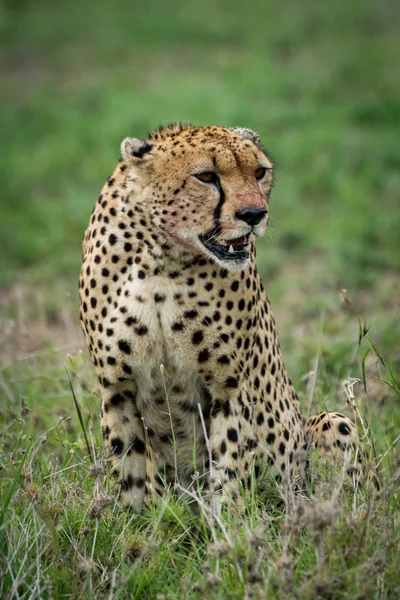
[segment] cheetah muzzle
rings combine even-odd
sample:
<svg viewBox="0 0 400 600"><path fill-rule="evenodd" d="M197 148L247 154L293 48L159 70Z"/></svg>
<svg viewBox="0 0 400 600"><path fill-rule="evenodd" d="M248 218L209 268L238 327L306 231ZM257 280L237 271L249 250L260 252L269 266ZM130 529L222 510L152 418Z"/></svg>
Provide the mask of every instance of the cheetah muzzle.
<svg viewBox="0 0 400 600"><path fill-rule="evenodd" d="M251 235L250 232L243 236L231 239L225 240L224 243L215 242L216 234L213 230L207 234L200 236L200 240L209 251L219 259L225 263L240 264L244 264L248 261L250 254L250 239Z"/></svg>

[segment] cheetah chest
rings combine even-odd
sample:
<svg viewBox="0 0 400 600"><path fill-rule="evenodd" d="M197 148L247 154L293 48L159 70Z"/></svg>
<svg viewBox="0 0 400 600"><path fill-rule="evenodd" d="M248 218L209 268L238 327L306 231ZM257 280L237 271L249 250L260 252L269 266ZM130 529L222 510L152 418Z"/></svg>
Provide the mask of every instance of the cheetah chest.
<svg viewBox="0 0 400 600"><path fill-rule="evenodd" d="M128 282L125 287L130 303L118 330L118 340L120 360L124 362L132 373L135 384L136 405L141 415L159 464L172 464L174 459L174 451L171 442L175 444L178 457L185 463L193 462L194 451L198 459L205 454L203 423L200 418L199 404L207 422L210 401L200 376L192 364L185 343L185 337L173 330L173 324L182 321L182 316L187 307L179 304L176 299L181 295L180 286L160 277L153 280ZM180 466L181 473L186 468Z"/></svg>

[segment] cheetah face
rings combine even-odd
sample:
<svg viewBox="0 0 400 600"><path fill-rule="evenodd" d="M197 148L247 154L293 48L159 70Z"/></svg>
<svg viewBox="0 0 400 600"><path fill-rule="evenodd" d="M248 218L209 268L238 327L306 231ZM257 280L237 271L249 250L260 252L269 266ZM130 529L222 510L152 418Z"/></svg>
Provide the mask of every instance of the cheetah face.
<svg viewBox="0 0 400 600"><path fill-rule="evenodd" d="M245 129L230 130L220 127L207 127L199 128L178 126L178 132L176 127L168 127L151 135L145 143L129 138L122 143L123 158L134 162L136 180L142 188L141 196L145 199L146 209L150 214L152 223L158 227L170 243L181 253L185 251L197 255L204 255L228 270L238 271L247 267L249 263L253 236L263 237L268 219L268 200L272 182L272 164L263 149L256 133Z"/></svg>

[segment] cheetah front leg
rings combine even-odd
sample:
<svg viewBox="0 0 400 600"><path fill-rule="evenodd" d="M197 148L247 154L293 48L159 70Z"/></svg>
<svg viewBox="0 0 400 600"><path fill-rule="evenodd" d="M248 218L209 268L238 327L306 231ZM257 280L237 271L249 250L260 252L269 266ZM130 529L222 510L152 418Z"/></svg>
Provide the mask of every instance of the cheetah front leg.
<svg viewBox="0 0 400 600"><path fill-rule="evenodd" d="M251 472L254 458L252 448L256 446L257 442L252 432L244 431L240 418L241 412L239 402L239 396L223 402L216 400L213 405L210 417L210 444L212 459L212 464L209 474L208 488L211 498L211 503L214 514L219 515L223 504L233 503L235 511L244 516L245 512L242 491L248 488L249 476Z"/></svg>
<svg viewBox="0 0 400 600"><path fill-rule="evenodd" d="M136 408L134 395L131 391L115 389L103 391L102 414L101 419L106 455L112 466L112 473L119 480L122 503L127 507L131 507L138 512L142 509L145 491L146 469L146 453L144 432L141 417Z"/></svg>

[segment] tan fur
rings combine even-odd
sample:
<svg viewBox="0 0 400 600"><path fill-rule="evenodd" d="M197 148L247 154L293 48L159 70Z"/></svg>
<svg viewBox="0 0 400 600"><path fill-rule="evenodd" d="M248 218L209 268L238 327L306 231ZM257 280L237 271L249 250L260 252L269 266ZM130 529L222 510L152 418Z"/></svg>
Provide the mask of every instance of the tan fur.
<svg viewBox="0 0 400 600"><path fill-rule="evenodd" d="M161 494L164 482L172 482L177 474L182 486L190 487L194 471L199 472L212 497L224 497L228 491L239 503L238 480L247 489L253 468L267 462L275 476L304 475L298 451L306 445L299 403L283 363L274 321L255 263L254 235L263 236L267 222L268 199L272 181L272 164L255 133L248 130L174 125L152 133L145 142L129 137L121 144L122 159L102 190L84 240L80 288L82 325L103 391L102 422L106 449L122 487L123 502L139 510L154 490ZM202 243L202 235L219 244L237 240L251 233L248 251L234 259L223 251L221 259ZM242 216L247 209L258 211L262 218L251 226ZM215 173L219 182L205 184L194 175L206 172ZM264 167L265 175L258 181L254 173Z"/></svg>

